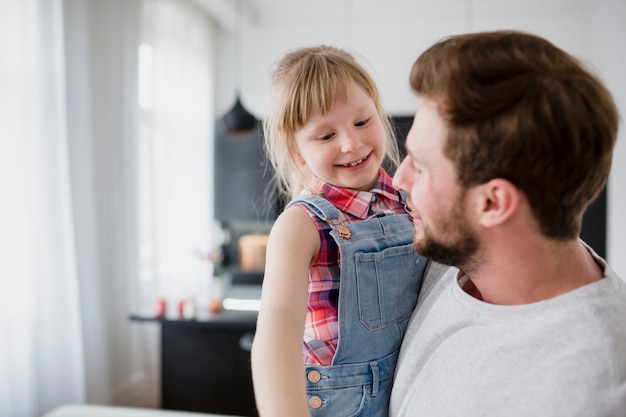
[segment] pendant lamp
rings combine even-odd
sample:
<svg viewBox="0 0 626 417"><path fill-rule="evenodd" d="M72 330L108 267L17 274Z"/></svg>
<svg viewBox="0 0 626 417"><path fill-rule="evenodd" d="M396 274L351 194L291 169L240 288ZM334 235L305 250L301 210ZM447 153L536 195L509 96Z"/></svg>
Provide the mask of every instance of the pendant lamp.
<svg viewBox="0 0 626 417"><path fill-rule="evenodd" d="M227 133L232 134L239 134L251 132L256 128L257 123L257 119L245 109L241 101L239 88L238 86L236 94L236 100L234 106L224 115L223 120ZM239 0L239 10L236 17L238 20L237 24L238 32L236 33L237 39L235 46L235 52L237 59L235 71L237 76L236 82L240 85L241 63L242 47L241 43L242 33L243 9L243 0Z"/></svg>
<svg viewBox="0 0 626 417"><path fill-rule="evenodd" d="M236 101L233 107L224 115L223 119L227 132L232 134L237 133L245 133L251 131L256 127L257 119L244 108L240 99L239 92L236 96Z"/></svg>

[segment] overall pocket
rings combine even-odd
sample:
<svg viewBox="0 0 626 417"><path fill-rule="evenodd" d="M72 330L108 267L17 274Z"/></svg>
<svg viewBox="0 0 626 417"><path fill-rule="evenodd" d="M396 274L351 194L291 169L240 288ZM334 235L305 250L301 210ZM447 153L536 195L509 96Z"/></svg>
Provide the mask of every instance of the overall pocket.
<svg viewBox="0 0 626 417"><path fill-rule="evenodd" d="M367 328L374 330L396 324L409 318L416 304L420 288L426 261L416 253L412 244L388 248L381 252L365 253L356 253L357 293L358 293L359 313L361 321Z"/></svg>

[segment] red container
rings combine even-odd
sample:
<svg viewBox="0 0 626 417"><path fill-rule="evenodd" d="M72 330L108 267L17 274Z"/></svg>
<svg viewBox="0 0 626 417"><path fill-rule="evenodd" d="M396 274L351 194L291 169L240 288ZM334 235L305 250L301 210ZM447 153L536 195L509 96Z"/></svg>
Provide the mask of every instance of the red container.
<svg viewBox="0 0 626 417"><path fill-rule="evenodd" d="M167 304L165 298L160 297L156 299L155 304L155 309L154 313L156 317L162 318L165 316L167 308Z"/></svg>

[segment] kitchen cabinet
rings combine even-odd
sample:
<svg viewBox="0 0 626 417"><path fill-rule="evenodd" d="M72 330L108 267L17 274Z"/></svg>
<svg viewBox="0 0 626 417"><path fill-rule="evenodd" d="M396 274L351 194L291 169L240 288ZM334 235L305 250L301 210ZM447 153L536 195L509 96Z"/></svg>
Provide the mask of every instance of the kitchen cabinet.
<svg viewBox="0 0 626 417"><path fill-rule="evenodd" d="M256 313L250 313L225 311L218 314L211 314L191 320L170 318L158 319L149 317L131 316L132 321L158 321L161 327L161 408L167 409L252 417L258 416L256 409L252 385L250 365L250 350L256 325Z"/></svg>

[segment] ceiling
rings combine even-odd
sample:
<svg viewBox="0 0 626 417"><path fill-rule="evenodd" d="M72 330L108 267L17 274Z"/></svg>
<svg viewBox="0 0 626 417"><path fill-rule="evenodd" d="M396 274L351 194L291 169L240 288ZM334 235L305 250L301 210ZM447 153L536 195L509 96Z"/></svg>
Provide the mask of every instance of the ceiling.
<svg viewBox="0 0 626 417"><path fill-rule="evenodd" d="M348 19L352 17L382 18L391 16L406 15L411 15L416 12L422 13L469 13L503 9L513 11L522 7L527 9L538 8L542 10L551 9L585 7L602 0L435 0L278 0L193 0L203 9L214 18L221 27L228 31L234 31L238 25L240 14L252 22L260 20L265 21L284 21L292 19L296 20L306 18L311 20L318 19Z"/></svg>

